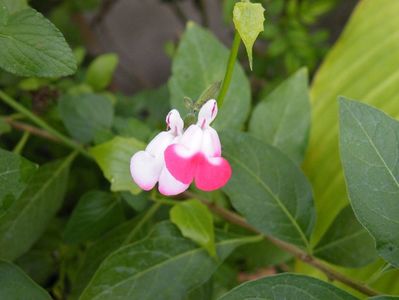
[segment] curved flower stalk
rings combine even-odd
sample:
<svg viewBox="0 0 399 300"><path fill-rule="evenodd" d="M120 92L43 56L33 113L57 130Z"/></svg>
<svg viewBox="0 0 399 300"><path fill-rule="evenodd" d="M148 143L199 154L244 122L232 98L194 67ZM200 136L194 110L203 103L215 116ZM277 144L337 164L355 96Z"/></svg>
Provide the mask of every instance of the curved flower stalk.
<svg viewBox="0 0 399 300"><path fill-rule="evenodd" d="M166 118L167 128L170 130L159 133L147 146L145 150L135 153L131 159L130 165L130 169L133 179L141 189L148 191L152 189L158 181L158 189L161 194L166 195L176 195L181 193L189 187L189 184L183 183L177 180L173 177L165 166L164 155L165 149L170 145L178 142L182 135L183 131L183 122L178 111L174 109L169 112Z"/></svg>
<svg viewBox="0 0 399 300"><path fill-rule="evenodd" d="M217 104L216 100L212 99L205 103L199 112L197 124L191 125L184 133L181 138L165 149L165 160L166 166L170 173L178 180L184 184L190 184L194 181L198 189L206 191L210 191L218 189L225 185L231 177L232 171L229 163L221 155L221 146L218 134L210 125L217 115Z"/></svg>

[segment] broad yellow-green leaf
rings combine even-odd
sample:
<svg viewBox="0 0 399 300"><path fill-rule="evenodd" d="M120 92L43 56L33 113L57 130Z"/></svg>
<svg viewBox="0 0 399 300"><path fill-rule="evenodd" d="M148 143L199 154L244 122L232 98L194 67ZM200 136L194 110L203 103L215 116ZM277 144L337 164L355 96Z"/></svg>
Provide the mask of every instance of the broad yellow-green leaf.
<svg viewBox="0 0 399 300"><path fill-rule="evenodd" d="M130 160L134 153L140 150L144 149L145 145L141 142L133 138L125 138L118 136L112 140L91 148L89 151L103 171L104 175L110 182L112 191L129 191L134 194L138 194L141 190L134 182L130 173Z"/></svg>
<svg viewBox="0 0 399 300"><path fill-rule="evenodd" d="M198 200L187 200L174 206L170 211L170 216L171 220L180 230L183 236L192 240L205 248L211 256L216 256L213 220L212 216L207 207Z"/></svg>
<svg viewBox="0 0 399 300"><path fill-rule="evenodd" d="M248 0L240 2L238 2L235 4L233 12L233 20L235 27L239 34L246 48L247 53L251 70L252 70L252 53L253 45L260 32L264 31L264 12L265 10L260 3L252 3Z"/></svg>
<svg viewBox="0 0 399 300"><path fill-rule="evenodd" d="M399 1L391 0L364 0L360 1L343 33L328 55L315 77L311 91L312 109L312 123L309 146L304 165L305 172L312 183L314 191L318 218L315 229L314 242L318 241L342 208L348 204L348 199L342 169L339 158L338 143L338 108L337 97L342 95L374 105L394 117L399 117L399 54Z"/></svg>
<svg viewBox="0 0 399 300"><path fill-rule="evenodd" d="M110 84L112 79L119 60L117 54L108 53L110 54L104 54L96 58L90 65L87 71L86 77L86 81L89 85L93 87L94 90L102 90L106 88Z"/></svg>

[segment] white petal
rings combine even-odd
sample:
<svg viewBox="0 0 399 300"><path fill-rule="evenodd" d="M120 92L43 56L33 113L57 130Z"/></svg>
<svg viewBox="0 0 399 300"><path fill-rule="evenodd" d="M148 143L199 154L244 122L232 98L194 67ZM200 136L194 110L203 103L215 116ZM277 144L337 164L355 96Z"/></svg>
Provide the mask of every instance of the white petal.
<svg viewBox="0 0 399 300"><path fill-rule="evenodd" d="M189 186L189 184L184 184L173 177L167 169L168 168L164 167L161 173L159 180L158 188L160 193L167 196L176 195L181 193L185 191Z"/></svg>
<svg viewBox="0 0 399 300"><path fill-rule="evenodd" d="M170 128L171 133L175 135L175 136L180 135L181 135L183 131L184 123L179 113L176 109L172 109L168 114L166 118L166 122L169 129Z"/></svg>
<svg viewBox="0 0 399 300"><path fill-rule="evenodd" d="M195 125L191 125L184 133L181 138L179 142L179 144L180 144L186 147L189 155L192 155L200 151L202 146L203 131L199 126Z"/></svg>
<svg viewBox="0 0 399 300"><path fill-rule="evenodd" d="M146 151L155 157L163 157L163 154L166 148L172 143L175 138L175 136L169 132L164 131L155 136L154 139L146 146Z"/></svg>
<svg viewBox="0 0 399 300"><path fill-rule="evenodd" d="M217 157L221 156L221 146L219 138L217 133L216 130L211 127L207 127L206 129L203 129L203 134L201 150L205 156L210 157Z"/></svg>
<svg viewBox="0 0 399 300"><path fill-rule="evenodd" d="M210 123L214 120L216 116L218 111L217 104L216 100L212 99L206 102L202 107L199 112L197 125L201 127L201 128L205 128L210 125Z"/></svg>
<svg viewBox="0 0 399 300"><path fill-rule="evenodd" d="M140 188L147 191L152 189L158 181L161 172L164 165L164 161L163 158L159 159L156 158L147 152L145 151L140 151L135 153L131 159L130 165L130 169L133 179Z"/></svg>

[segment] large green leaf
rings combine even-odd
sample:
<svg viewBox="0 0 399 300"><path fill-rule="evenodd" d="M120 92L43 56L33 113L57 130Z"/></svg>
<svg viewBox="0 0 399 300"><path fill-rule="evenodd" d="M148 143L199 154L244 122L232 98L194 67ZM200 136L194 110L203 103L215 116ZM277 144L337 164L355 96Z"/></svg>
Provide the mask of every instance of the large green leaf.
<svg viewBox="0 0 399 300"><path fill-rule="evenodd" d="M123 247L109 256L102 264L81 296L80 300L93 299L156 299L162 295L162 299L178 300L183 299L187 292L199 286L209 278L219 265L237 246L258 240L260 237L233 237L229 235L220 233L216 243L219 260L217 261L209 256L203 248L182 237L175 226L169 223L161 223L149 237L137 243Z"/></svg>
<svg viewBox="0 0 399 300"><path fill-rule="evenodd" d="M48 293L25 274L21 269L14 265L8 262L0 260L0 299L9 300L17 300L21 299L28 300L50 300L52 299Z"/></svg>
<svg viewBox="0 0 399 300"><path fill-rule="evenodd" d="M0 0L0 4L1 3L3 2L5 6L6 6L9 13L13 13L20 10L28 7L27 0Z"/></svg>
<svg viewBox="0 0 399 300"><path fill-rule="evenodd" d="M200 200L186 200L174 206L170 211L170 219L180 230L183 236L192 240L205 248L212 256L216 257L216 252L214 236L214 232L213 219L212 215L206 206L199 201Z"/></svg>
<svg viewBox="0 0 399 300"><path fill-rule="evenodd" d="M364 228L358 222L350 206L346 206L339 214L325 234L317 245L314 250L314 255L336 265L352 268L356 268L364 266L376 260L378 256L375 250L375 244L374 240Z"/></svg>
<svg viewBox="0 0 399 300"><path fill-rule="evenodd" d="M355 297L327 283L317 279L302 275L285 273L283 274L267 277L242 284L218 299L221 300L250 300L254 299L259 300L279 300L284 299L307 300L311 299L346 300L358 300Z"/></svg>
<svg viewBox="0 0 399 300"><path fill-rule="evenodd" d="M120 203L113 194L100 191L90 191L82 196L69 219L64 234L66 242L73 243L77 243L100 237L102 235L108 230L122 222L125 219L123 213Z"/></svg>
<svg viewBox="0 0 399 300"><path fill-rule="evenodd" d="M399 266L399 224L398 220L399 212L399 122L391 118L382 112L367 105L341 98L340 103L340 152L352 207L361 224L369 231L376 241L378 251L381 256L395 266Z"/></svg>
<svg viewBox="0 0 399 300"><path fill-rule="evenodd" d="M90 153L94 158L102 170L105 176L110 182L112 191L129 191L134 194L138 194L141 190L133 181L130 172L130 160L134 153L140 150L144 149L145 145L139 141L133 138L125 138L117 136L112 140L94 147L89 150Z"/></svg>
<svg viewBox="0 0 399 300"><path fill-rule="evenodd" d="M343 95L375 105L395 117L399 117L399 95L398 91L399 81L399 27L399 19L397 15L399 8L399 1L385 0L376 1L372 0L360 1L342 35L330 52L316 75L311 89L312 111L312 123L309 146L305 161L304 167L314 189L318 220L315 229L314 242L318 241L342 208L348 204L348 200L338 150L338 112L337 97Z"/></svg>
<svg viewBox="0 0 399 300"><path fill-rule="evenodd" d="M61 97L58 103L58 107L60 115L70 135L82 143L87 143L93 140L97 136L95 135L103 130L110 129L113 123L114 109L111 101L104 96L92 94L85 94L83 95L68 95Z"/></svg>
<svg viewBox="0 0 399 300"><path fill-rule="evenodd" d="M73 156L71 156L66 159L41 166L30 181L22 194L10 207L5 214L0 217L0 257L8 260L12 260L18 257L29 249L32 245L41 235L49 222L61 206L66 188L69 169Z"/></svg>
<svg viewBox="0 0 399 300"><path fill-rule="evenodd" d="M315 218L311 187L299 168L286 156L277 149L245 133L229 131L221 135L223 144L223 154L230 161L233 171L232 177L224 189L230 198L234 207L246 218L248 222L264 234L272 235L284 241L308 248L309 238L314 224Z"/></svg>
<svg viewBox="0 0 399 300"><path fill-rule="evenodd" d="M7 210L19 196L25 188L35 172L37 168L37 166L31 162L16 154L0 149L0 187L1 185L0 194L0 218Z"/></svg>
<svg viewBox="0 0 399 300"><path fill-rule="evenodd" d="M71 50L59 30L39 13L32 8L26 8L9 15L6 23L0 26L0 67L14 74L22 76L51 77L57 77L73 74L76 70L76 62Z"/></svg>
<svg viewBox="0 0 399 300"><path fill-rule="evenodd" d="M173 61L172 70L172 76L169 82L169 87L172 106L179 110L183 117L187 111L185 108L183 99L186 96L196 100L204 90L214 83L223 80L225 69L225 63L227 63L229 52L212 34L191 22L189 22L185 32L182 37L179 47ZM214 126L219 129L224 128L240 128L245 121L249 112L250 106L250 87L247 79L241 66L237 63L235 67L230 87L223 106L220 110L217 118L214 123Z"/></svg>
<svg viewBox="0 0 399 300"><path fill-rule="evenodd" d="M310 105L308 87L307 69L301 69L281 84L270 94L265 97L256 107L251 118L249 131L256 137L277 147L297 163L302 162L307 144L308 137L308 133L310 126Z"/></svg>

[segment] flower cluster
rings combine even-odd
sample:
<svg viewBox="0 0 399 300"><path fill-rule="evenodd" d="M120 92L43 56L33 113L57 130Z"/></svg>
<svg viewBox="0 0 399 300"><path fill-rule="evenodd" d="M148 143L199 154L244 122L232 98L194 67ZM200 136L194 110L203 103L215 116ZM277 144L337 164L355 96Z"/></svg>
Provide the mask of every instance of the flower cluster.
<svg viewBox="0 0 399 300"><path fill-rule="evenodd" d="M217 115L217 105L216 100L211 99L204 104L198 114L198 120L196 124L191 125L184 131L184 123L178 111L174 109L170 111L166 118L167 130L160 133L150 142L144 151L140 151L134 154L131 160L130 168L133 179L139 187L146 191L150 190L158 183L158 190L164 195L176 195L185 191L193 181L198 189L206 191L210 191L218 189L225 185L231 177L231 168L227 160L221 157L221 146L218 134L210 125Z"/></svg>

